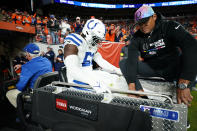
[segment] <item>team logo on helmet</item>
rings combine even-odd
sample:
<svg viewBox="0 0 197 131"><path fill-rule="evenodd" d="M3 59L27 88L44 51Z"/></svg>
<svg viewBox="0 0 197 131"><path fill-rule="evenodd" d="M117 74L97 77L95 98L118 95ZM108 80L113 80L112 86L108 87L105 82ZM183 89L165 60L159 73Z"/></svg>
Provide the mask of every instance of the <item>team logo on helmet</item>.
<svg viewBox="0 0 197 131"><path fill-rule="evenodd" d="M95 28L98 23L99 22L95 23L94 22L94 20L92 20L87 24L87 28L92 30L93 29ZM90 27L90 24L93 23L95 24L93 26L91 25L93 27Z"/></svg>

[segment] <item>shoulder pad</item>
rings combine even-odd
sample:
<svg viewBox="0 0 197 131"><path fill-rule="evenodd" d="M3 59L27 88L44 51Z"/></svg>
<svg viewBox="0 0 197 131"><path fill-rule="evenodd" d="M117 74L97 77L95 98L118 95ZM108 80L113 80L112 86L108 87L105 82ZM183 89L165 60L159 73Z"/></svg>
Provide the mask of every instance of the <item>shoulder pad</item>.
<svg viewBox="0 0 197 131"><path fill-rule="evenodd" d="M64 45L69 44L73 44L77 46L80 46L82 43L82 41L78 34L73 33L71 34L70 34L66 37L64 41Z"/></svg>

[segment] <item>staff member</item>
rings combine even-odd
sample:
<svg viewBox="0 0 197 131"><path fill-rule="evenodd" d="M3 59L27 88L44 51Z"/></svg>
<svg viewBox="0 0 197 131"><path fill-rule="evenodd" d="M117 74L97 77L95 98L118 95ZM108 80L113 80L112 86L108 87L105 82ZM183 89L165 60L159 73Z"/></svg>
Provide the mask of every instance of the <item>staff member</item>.
<svg viewBox="0 0 197 131"><path fill-rule="evenodd" d="M52 48L48 46L47 48L47 52L44 54L44 58L45 56L51 63L53 68L54 66L54 62L55 54Z"/></svg>
<svg viewBox="0 0 197 131"><path fill-rule="evenodd" d="M64 55L62 49L58 49L58 51L59 55L56 57L55 70L55 71L59 71L61 68L65 66L64 64L63 57L64 59Z"/></svg>
<svg viewBox="0 0 197 131"><path fill-rule="evenodd" d="M39 56L40 49L39 48L36 44L30 43L24 49L24 50L26 53L26 58L30 61L25 64L21 66L21 73L19 82L16 84L16 88L18 89L15 89L8 91L6 95L11 104L15 107L17 107L16 102L17 95L22 91L24 91L27 86L28 86L32 89L34 86L35 82L39 76L49 72L52 72L52 66L49 60L46 58Z"/></svg>
<svg viewBox="0 0 197 131"><path fill-rule="evenodd" d="M168 81L172 81L176 80L178 84L177 89L177 101L179 104L182 103L189 105L193 98L190 92L189 86L191 81L194 81L195 77L197 73L197 60L196 62L197 54L197 41L184 29L182 25L174 21L164 20L160 14L156 14L151 7L147 6L141 6L135 13L135 23L139 26L139 30L134 34L128 49L128 58L126 64L125 63L126 68L126 72L122 71L127 81L130 90L136 90L136 88L142 88L136 85L141 85L135 83L140 83L136 76L139 75L146 77L147 76L153 77L157 76L165 78ZM142 62L138 61L139 51L141 56L145 60Z"/></svg>

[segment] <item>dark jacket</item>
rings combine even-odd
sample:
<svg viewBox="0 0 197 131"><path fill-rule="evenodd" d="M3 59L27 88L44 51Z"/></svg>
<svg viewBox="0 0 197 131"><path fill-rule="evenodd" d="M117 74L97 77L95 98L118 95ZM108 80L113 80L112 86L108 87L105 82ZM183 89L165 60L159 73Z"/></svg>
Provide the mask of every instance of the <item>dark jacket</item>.
<svg viewBox="0 0 197 131"><path fill-rule="evenodd" d="M45 57L51 62L52 66L54 66L54 63L55 53L51 50L47 52L46 53L44 56Z"/></svg>
<svg viewBox="0 0 197 131"><path fill-rule="evenodd" d="M82 32L83 26L84 25L75 23L74 25L75 33L80 34Z"/></svg>
<svg viewBox="0 0 197 131"><path fill-rule="evenodd" d="M59 25L57 21L58 20L52 20L52 19L48 21L47 26L50 30L51 31L58 31L59 27ZM54 26L53 24L54 22Z"/></svg>
<svg viewBox="0 0 197 131"><path fill-rule="evenodd" d="M56 60L55 67L55 71L58 71L62 68L60 67L64 67L65 66L63 60L64 54L60 54L56 57L59 59L62 59L60 60Z"/></svg>
<svg viewBox="0 0 197 131"><path fill-rule="evenodd" d="M132 83L135 82L137 73L137 64L139 52L140 52L142 58L144 58L144 62L146 63L165 78L172 78L178 75L178 77L184 79L192 81L195 77L197 73L197 60L196 62L197 54L197 43L196 39L185 30L182 25L174 21L170 21L162 19L161 15L158 14L155 27L151 34L145 34L138 30L134 35L129 46L129 51L127 63L127 73L125 77L128 83ZM179 74L175 74L178 68L180 69ZM181 49L181 54L180 52Z"/></svg>

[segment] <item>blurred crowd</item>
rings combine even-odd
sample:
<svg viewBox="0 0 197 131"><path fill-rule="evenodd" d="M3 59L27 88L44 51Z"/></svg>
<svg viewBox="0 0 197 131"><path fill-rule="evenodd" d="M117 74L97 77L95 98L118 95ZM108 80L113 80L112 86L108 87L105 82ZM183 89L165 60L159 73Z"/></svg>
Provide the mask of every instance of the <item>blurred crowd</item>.
<svg viewBox="0 0 197 131"><path fill-rule="evenodd" d="M13 11L7 11L3 9L0 9L0 21L10 22L21 25L30 26L35 26L36 28L36 34L35 39L37 42L41 42L49 44L63 44L64 40L65 37L70 33L76 33L80 34L83 28L86 19L82 20L79 16L70 20L66 17L58 18L53 14L51 14L48 16L41 16L35 13L36 14L30 14L26 11L20 11L16 9ZM128 36L134 32L131 28L133 24L133 20L115 20L117 21L111 20L105 20L104 21L102 17L98 18L98 19L102 20L105 24L107 32L106 35L106 41L117 42L124 42L124 39ZM183 25L192 35L197 38L197 17L193 16L194 17L171 17L166 19L172 19L177 21ZM94 16L90 16L90 18L95 18Z"/></svg>
<svg viewBox="0 0 197 131"><path fill-rule="evenodd" d="M178 22L182 25L183 25L186 30L190 33L197 39L197 16L188 17L178 16L176 17L167 18L173 20L174 20Z"/></svg>
<svg viewBox="0 0 197 131"><path fill-rule="evenodd" d="M66 17L59 18L57 19L55 15L51 14L48 16L41 16L35 13L36 14L30 14L26 11L21 11L17 9L13 11L7 11L4 9L0 9L0 21L9 22L20 25L29 26L35 26L36 28L36 33L35 40L38 42L43 42L49 44L63 44L64 38L70 33L76 33L80 34L83 28L86 19L82 20L79 16L70 20L65 16ZM129 23L124 21L109 22L105 22L102 17L98 18L103 21L105 23L107 32L106 36L106 40L114 42L122 42L124 37L125 39L130 32L130 24L126 24ZM94 16L90 16L91 18L95 18Z"/></svg>
<svg viewBox="0 0 197 131"><path fill-rule="evenodd" d="M62 44L64 43L64 39L67 35L71 33L75 33L80 34L83 28L85 21L86 20L81 20L81 18L76 16L75 21L69 21L67 17L61 18L60 20L56 19L55 15L50 15L49 18L45 17L45 19L43 19L47 21L47 25L46 23L45 26L40 25L36 25L37 34L36 37L36 41L41 42L43 42L49 44ZM106 41L117 42L123 42L123 41L130 33L130 27L125 24L125 22L121 22L111 23L110 22L106 23L102 18L98 18L101 20L105 23L106 29L107 30L106 37ZM93 16L91 16L91 18L96 18Z"/></svg>

